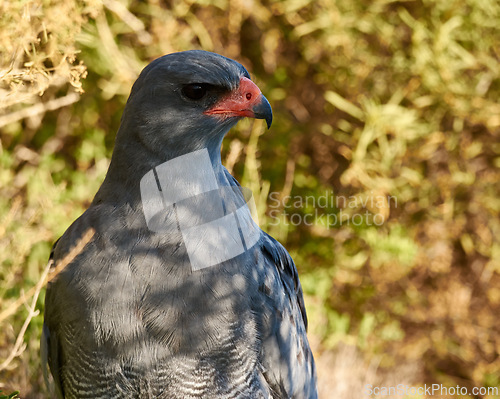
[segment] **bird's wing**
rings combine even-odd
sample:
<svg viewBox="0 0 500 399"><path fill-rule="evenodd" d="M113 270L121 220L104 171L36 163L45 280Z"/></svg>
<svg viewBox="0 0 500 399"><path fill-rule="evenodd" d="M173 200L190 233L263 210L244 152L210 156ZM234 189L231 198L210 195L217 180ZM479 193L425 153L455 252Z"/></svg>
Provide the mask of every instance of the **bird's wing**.
<svg viewBox="0 0 500 399"><path fill-rule="evenodd" d="M302 290L295 264L286 249L274 238L262 231L260 243L260 251L266 264L266 278L259 290L259 297L254 300L255 307L254 313L263 317L261 322L263 330L262 334L263 348L262 359L263 375L272 392L273 398L287 398L313 399L317 398L316 373L313 356L308 343L306 332L308 324ZM241 187L238 181L226 170L225 173L230 185Z"/></svg>
<svg viewBox="0 0 500 399"><path fill-rule="evenodd" d="M59 361L59 344L55 332L51 332L47 324L44 321L40 345L41 363L43 376L47 387L48 386L51 397L64 398L59 373L60 368ZM59 240L54 243L50 254L49 261L50 262L54 260L54 250ZM53 263L51 267L55 267Z"/></svg>
<svg viewBox="0 0 500 399"><path fill-rule="evenodd" d="M266 238L263 246L263 250L276 266L280 272L280 276L287 292L291 293L291 299L295 296L305 328L307 331L308 323L302 289L299 279L297 270L293 260L282 244L266 233L264 233Z"/></svg>
<svg viewBox="0 0 500 399"><path fill-rule="evenodd" d="M264 327L262 363L264 377L268 382L275 398L296 398L313 399L317 398L315 365L306 335L307 321L302 290L294 262L284 247L269 235L263 232L263 238L261 242L261 250L268 267L275 269L277 273L269 275L261 290L265 297L266 307L271 310L263 323Z"/></svg>

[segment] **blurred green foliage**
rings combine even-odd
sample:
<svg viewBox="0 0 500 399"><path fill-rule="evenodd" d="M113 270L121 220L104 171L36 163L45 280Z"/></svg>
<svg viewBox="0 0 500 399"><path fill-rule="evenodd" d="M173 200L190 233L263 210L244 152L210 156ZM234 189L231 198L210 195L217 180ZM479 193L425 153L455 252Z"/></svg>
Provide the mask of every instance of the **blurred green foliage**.
<svg viewBox="0 0 500 399"><path fill-rule="evenodd" d="M466 386L500 386L500 112L500 3L488 0L436 1L349 0L159 1L54 1L28 0L20 2L0 1L0 96L0 304L2 311L39 280L53 242L88 205L105 175L121 113L132 83L148 61L169 52L198 48L217 52L243 62L270 101L276 117L271 131L263 133L262 124L243 121L226 138L222 157L238 179L255 193L262 227L287 245L299 268L311 322L310 335L320 342L318 353L344 343L356 344L367 359L379 358L381 367L394 370L401 362L415 362L421 371L420 381ZM0 389L20 389L24 397L43 397L38 355L42 316L33 319L23 339L28 348L0 373ZM27 313L22 306L1 325L0 362L8 356ZM315 198L304 206L293 202L296 198ZM320 202L321 197L341 198L345 201ZM80 98L71 96L83 87Z"/></svg>
<svg viewBox="0 0 500 399"><path fill-rule="evenodd" d="M4 395L3 396L2 391L0 391L0 399L14 399L19 397L17 395L20 393L17 391L12 393L8 395Z"/></svg>

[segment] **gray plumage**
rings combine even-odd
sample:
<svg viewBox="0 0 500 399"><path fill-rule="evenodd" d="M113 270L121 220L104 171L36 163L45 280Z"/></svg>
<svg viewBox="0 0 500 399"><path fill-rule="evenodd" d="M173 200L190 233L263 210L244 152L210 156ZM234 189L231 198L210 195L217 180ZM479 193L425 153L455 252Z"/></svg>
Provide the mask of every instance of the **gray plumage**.
<svg viewBox="0 0 500 399"><path fill-rule="evenodd" d="M314 360L306 336L307 322L301 289L295 265L284 247L260 229L258 243L240 255L214 266L192 272L181 232L156 233L148 229L144 215L139 185L141 179L149 170L176 157L206 148L219 186L240 186L221 164L220 149L224 135L241 118L236 116L222 117L208 115L204 112L238 87L242 77L249 78L248 72L237 62L215 54L201 51L189 51L164 56L154 61L144 69L133 87L122 118L109 170L89 209L71 225L54 246L52 257L57 265L90 227L97 232L79 255L49 284L46 295L44 324L41 348L43 369L55 397L62 398L281 398L317 398ZM191 84L203 84L208 91L199 101L186 98L183 88ZM256 117L271 119L267 101L263 97L253 110Z"/></svg>

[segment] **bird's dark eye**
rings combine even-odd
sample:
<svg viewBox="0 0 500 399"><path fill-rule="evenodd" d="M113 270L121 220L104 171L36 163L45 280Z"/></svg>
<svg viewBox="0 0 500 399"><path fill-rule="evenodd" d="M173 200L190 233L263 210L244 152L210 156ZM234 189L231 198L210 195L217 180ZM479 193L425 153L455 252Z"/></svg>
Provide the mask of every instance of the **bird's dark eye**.
<svg viewBox="0 0 500 399"><path fill-rule="evenodd" d="M188 98L192 100L199 100L203 98L206 94L208 90L208 85L206 84L200 84L194 83L196 84L191 84L185 85L182 89L182 93Z"/></svg>

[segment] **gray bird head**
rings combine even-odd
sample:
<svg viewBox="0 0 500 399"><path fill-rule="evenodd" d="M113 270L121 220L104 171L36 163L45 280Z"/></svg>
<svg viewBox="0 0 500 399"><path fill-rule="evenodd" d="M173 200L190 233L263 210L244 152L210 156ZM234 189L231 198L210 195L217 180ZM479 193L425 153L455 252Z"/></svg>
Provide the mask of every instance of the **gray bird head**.
<svg viewBox="0 0 500 399"><path fill-rule="evenodd" d="M146 147L144 152L152 155L160 161L164 161L176 156L205 148L211 153L219 152L222 140L227 131L243 117L249 117L265 119L269 128L272 121L272 111L268 101L252 81L246 69L237 62L217 54L204 51L192 50L163 56L150 63L141 73L133 87L124 112L120 129L117 136L115 152L120 151L131 144Z"/></svg>

